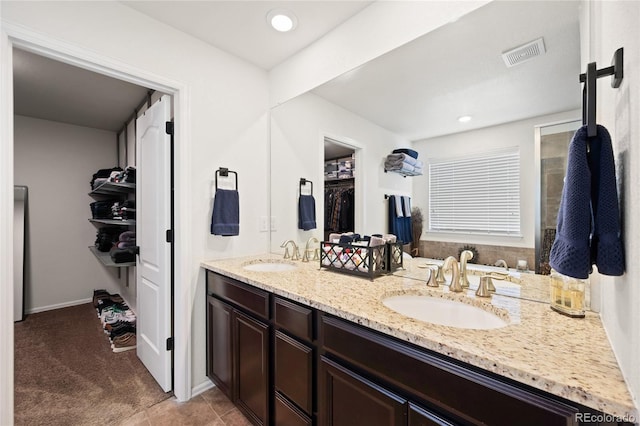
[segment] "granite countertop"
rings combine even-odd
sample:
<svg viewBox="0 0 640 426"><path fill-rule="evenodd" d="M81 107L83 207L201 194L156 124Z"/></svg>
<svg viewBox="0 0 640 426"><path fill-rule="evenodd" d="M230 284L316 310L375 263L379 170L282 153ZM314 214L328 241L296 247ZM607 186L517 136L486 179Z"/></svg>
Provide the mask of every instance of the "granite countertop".
<svg viewBox="0 0 640 426"><path fill-rule="evenodd" d="M405 259L405 268L413 273L403 276L399 274L378 277L373 281L320 268L317 261L307 263L284 261L281 256L266 254L258 256L201 262L202 267L348 320L497 374L631 422L638 422L639 417L598 314L588 312L584 319L569 318L551 310L548 303L513 297L495 295L490 299L476 298L473 291L452 294L445 285L435 289L426 287L424 280L418 279L417 263L425 259ZM464 301L495 313L508 320L509 326L490 330L471 330L431 324L409 318L393 311L381 303L382 298L400 294L422 294ZM261 272L244 270L243 265L265 261L286 262L297 265L293 271ZM523 295L528 293L527 286L536 287L534 291L540 293L539 277L521 282Z"/></svg>

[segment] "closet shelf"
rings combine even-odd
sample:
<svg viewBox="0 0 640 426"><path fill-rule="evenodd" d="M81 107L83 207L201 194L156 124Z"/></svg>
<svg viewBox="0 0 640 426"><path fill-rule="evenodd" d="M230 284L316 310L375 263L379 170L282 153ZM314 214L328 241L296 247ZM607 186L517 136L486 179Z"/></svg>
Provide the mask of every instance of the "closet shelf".
<svg viewBox="0 0 640 426"><path fill-rule="evenodd" d="M403 177L412 176L420 176L424 174L420 173L410 172L398 170L390 170L384 169L385 173L389 172L390 173L394 173L402 175Z"/></svg>
<svg viewBox="0 0 640 426"><path fill-rule="evenodd" d="M132 219L128 220L105 219L104 219L89 219L90 222L94 223L110 225L125 226L135 226L136 222L136 221Z"/></svg>
<svg viewBox="0 0 640 426"><path fill-rule="evenodd" d="M116 182L106 182L89 193L89 195L109 195L127 193L131 193L135 192L135 183L130 183L124 182L120 183Z"/></svg>
<svg viewBox="0 0 640 426"><path fill-rule="evenodd" d="M127 267L136 266L136 262L115 263L110 256L109 252L102 252L96 249L97 248L89 245L89 249L101 263L108 267Z"/></svg>

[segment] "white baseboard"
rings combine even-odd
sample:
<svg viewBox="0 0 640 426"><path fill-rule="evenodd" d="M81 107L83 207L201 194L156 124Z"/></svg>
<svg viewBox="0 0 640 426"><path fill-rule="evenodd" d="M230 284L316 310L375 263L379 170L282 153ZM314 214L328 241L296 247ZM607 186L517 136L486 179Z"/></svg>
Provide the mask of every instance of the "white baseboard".
<svg viewBox="0 0 640 426"><path fill-rule="evenodd" d="M215 384L209 380L206 380L206 381L192 388L191 393L191 398L192 398L210 389L215 387Z"/></svg>
<svg viewBox="0 0 640 426"><path fill-rule="evenodd" d="M92 297L87 299L83 299L51 305L40 307L30 309L26 310L26 314L31 314L53 310L68 307L89 303L93 301Z"/></svg>

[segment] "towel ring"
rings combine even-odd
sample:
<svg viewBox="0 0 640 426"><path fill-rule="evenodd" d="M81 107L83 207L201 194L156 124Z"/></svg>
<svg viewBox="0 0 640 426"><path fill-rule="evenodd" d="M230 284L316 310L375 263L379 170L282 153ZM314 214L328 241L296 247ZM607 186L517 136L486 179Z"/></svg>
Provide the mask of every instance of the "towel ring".
<svg viewBox="0 0 640 426"><path fill-rule="evenodd" d="M216 190L219 189L218 184L218 176L224 177L228 177L229 173L233 173L235 176L235 189L238 190L238 177L237 172L229 170L228 168L220 167L215 173L215 186Z"/></svg>
<svg viewBox="0 0 640 426"><path fill-rule="evenodd" d="M304 178L300 178L299 188L300 194L301 196L302 194L302 187L307 184L307 183L311 185L311 194L313 197L313 182Z"/></svg>

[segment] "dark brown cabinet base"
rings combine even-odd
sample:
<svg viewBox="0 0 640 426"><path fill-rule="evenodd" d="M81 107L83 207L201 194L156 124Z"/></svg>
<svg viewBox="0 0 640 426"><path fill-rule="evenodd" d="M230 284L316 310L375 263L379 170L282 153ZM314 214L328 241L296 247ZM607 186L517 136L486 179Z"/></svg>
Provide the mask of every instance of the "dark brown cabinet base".
<svg viewBox="0 0 640 426"><path fill-rule="evenodd" d="M331 426L389 426L406 424L406 400L392 393L330 360L323 357L321 361L319 379L321 390L319 394L320 404L320 424Z"/></svg>
<svg viewBox="0 0 640 426"><path fill-rule="evenodd" d="M207 274L208 289L207 304L207 375L238 407L255 425L271 425L270 404L271 399L270 378L270 328L268 322L268 294L218 275ZM264 306L266 310L264 319L254 313L261 311Z"/></svg>
<svg viewBox="0 0 640 426"><path fill-rule="evenodd" d="M598 414L594 410L490 373L345 320L324 313L218 274L207 272L207 374L235 403L255 425L276 426L405 426L500 425L565 426L577 425L576 412Z"/></svg>

